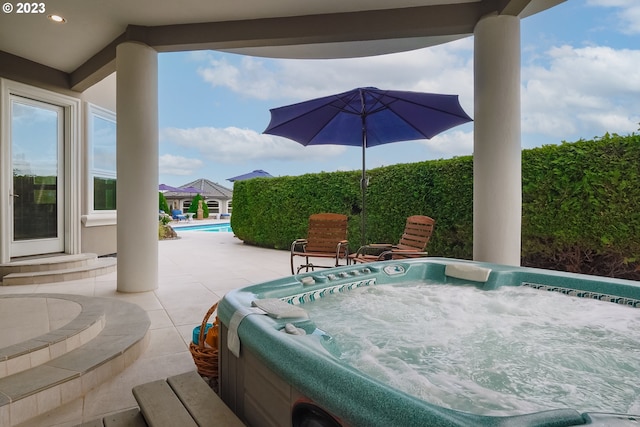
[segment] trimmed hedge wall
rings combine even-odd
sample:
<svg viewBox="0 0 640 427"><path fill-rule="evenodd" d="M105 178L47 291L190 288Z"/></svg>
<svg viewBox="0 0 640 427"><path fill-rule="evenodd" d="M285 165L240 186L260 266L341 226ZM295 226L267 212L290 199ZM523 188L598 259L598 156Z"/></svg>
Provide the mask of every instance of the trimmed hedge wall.
<svg viewBox="0 0 640 427"><path fill-rule="evenodd" d="M600 138L524 150L522 170L523 184L522 263L526 265L593 274L640 279L640 135L621 136L608 134ZM472 259L473 219L473 160L471 156L390 166L367 171L370 178L366 201L368 242L396 242L403 230L406 217L417 214L429 215L436 220L435 231L428 248L430 255ZM234 208L231 224L235 234L246 243L287 250L293 240L306 235L308 217L313 213L324 212L344 213L349 216L349 239L355 251L359 245L361 198L359 186L360 171L311 174L296 177L262 178L236 182L234 186Z"/></svg>
<svg viewBox="0 0 640 427"><path fill-rule="evenodd" d="M607 134L600 138L544 147L523 151L523 197L522 264L560 270L640 280L640 135L619 136Z"/></svg>

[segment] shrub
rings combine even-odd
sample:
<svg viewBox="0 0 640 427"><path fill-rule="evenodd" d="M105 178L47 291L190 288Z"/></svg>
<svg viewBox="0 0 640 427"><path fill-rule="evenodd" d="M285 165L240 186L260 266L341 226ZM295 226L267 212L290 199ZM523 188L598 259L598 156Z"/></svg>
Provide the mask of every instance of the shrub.
<svg viewBox="0 0 640 427"><path fill-rule="evenodd" d="M168 203L163 193L159 191L159 211L162 211L168 214L170 214L171 213L169 208Z"/></svg>
<svg viewBox="0 0 640 427"><path fill-rule="evenodd" d="M203 218L208 218L209 216L209 209L203 197L198 193L193 199L192 198L191 204L187 212L194 213L194 217L196 217L198 208L198 201L201 200L203 201L202 205L203 213Z"/></svg>

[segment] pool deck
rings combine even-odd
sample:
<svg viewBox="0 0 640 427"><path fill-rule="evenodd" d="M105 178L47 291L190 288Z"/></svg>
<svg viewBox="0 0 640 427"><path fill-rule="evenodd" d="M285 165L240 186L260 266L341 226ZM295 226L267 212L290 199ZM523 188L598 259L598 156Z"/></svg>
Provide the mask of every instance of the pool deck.
<svg viewBox="0 0 640 427"><path fill-rule="evenodd" d="M129 294L117 292L117 272L89 279L38 285L8 286L0 287L0 294L26 294L53 293L114 298L136 304L146 311L151 321L149 346L139 359L123 372L89 392L84 396L27 422L23 426L36 427L73 426L137 406L131 390L137 385L194 370L195 366L188 348L193 328L201 323L208 309L228 291L277 278L290 275L289 251L272 250L245 245L231 233L218 233L195 231L182 231L175 227L180 239L160 241L158 245L159 269L158 288L153 291ZM33 323L33 313L12 311L11 315L14 323ZM202 221L171 223L176 226L201 224ZM209 222L229 222L224 219ZM16 316L23 316L22 322Z"/></svg>

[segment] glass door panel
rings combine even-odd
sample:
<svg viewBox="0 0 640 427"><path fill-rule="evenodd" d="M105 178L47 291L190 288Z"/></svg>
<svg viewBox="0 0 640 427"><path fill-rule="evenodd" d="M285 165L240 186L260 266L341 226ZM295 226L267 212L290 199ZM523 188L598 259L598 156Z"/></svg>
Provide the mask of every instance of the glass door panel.
<svg viewBox="0 0 640 427"><path fill-rule="evenodd" d="M64 200L62 196L63 179L64 111L61 107L12 96L11 109L11 154L13 179L11 193L11 199L13 219L13 240L11 253L13 257L64 251L63 226Z"/></svg>

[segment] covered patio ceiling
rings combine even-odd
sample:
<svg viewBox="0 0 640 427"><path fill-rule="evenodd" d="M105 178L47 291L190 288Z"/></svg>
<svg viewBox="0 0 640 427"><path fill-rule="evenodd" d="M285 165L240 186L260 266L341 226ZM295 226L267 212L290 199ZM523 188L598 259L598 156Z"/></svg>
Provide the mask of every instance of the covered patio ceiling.
<svg viewBox="0 0 640 427"><path fill-rule="evenodd" d="M17 13L15 2L13 12L0 14L0 75L26 83L37 82L81 92L115 71L116 45L126 41L140 41L162 52L213 49L269 57L294 58L330 58L367 56L428 47L471 35L480 17L493 14L525 17L559 4L562 0L336 0L311 1L289 0L216 0L184 0L179 2L163 0L112 0L106 1L84 0L58 0L42 4L44 9L31 14ZM53 13L62 16L67 22L59 24L47 18Z"/></svg>

